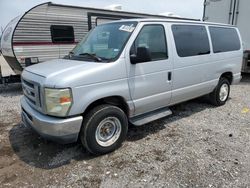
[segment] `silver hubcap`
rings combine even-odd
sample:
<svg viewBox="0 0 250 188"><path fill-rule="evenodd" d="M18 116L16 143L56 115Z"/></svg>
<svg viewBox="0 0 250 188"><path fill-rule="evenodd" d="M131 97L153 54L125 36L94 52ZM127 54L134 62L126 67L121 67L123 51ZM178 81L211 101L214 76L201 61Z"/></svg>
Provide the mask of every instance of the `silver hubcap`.
<svg viewBox="0 0 250 188"><path fill-rule="evenodd" d="M223 84L220 89L220 93L219 94L220 100L224 102L227 98L228 96L229 88L227 84Z"/></svg>
<svg viewBox="0 0 250 188"><path fill-rule="evenodd" d="M109 117L107 118L106 118L100 122L96 130L95 137L98 144L104 147L106 147L110 146L116 142L120 136L121 132L121 123L119 119L115 117Z"/></svg>

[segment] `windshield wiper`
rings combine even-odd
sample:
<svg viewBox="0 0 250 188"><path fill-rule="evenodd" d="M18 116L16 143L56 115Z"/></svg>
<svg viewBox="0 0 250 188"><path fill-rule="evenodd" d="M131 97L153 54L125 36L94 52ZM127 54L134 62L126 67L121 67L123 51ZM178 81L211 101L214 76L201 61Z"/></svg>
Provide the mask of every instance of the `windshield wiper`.
<svg viewBox="0 0 250 188"><path fill-rule="evenodd" d="M74 54L74 52L70 51L69 54L64 56L63 59L71 59L71 58Z"/></svg>
<svg viewBox="0 0 250 188"><path fill-rule="evenodd" d="M68 55L69 59L74 55L74 52L72 51L70 51Z"/></svg>
<svg viewBox="0 0 250 188"><path fill-rule="evenodd" d="M78 55L81 56L88 56L92 58L93 59L98 62L102 62L102 59L94 54L86 53L82 53Z"/></svg>

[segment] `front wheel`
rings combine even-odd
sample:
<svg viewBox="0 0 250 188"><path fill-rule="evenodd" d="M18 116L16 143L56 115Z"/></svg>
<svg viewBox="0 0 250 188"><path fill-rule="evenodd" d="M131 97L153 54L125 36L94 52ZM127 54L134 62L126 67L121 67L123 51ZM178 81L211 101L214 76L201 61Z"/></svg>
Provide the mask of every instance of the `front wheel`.
<svg viewBox="0 0 250 188"><path fill-rule="evenodd" d="M125 140L128 128L128 122L126 114L119 108L115 106L109 105L100 105L91 110L86 116L82 126L83 126L80 135L81 141L88 151L95 155L103 154L111 152L120 147L123 141Z"/></svg>
<svg viewBox="0 0 250 188"><path fill-rule="evenodd" d="M210 100L213 105L217 106L221 106L225 104L229 97L230 91L230 84L228 80L229 79L223 78L222 77L219 81L218 85L217 86L213 92L208 96L210 96Z"/></svg>

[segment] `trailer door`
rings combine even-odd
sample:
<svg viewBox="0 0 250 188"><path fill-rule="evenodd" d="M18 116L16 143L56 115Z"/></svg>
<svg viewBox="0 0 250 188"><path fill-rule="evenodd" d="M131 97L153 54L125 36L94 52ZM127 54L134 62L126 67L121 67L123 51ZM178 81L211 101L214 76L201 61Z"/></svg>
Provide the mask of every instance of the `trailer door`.
<svg viewBox="0 0 250 188"><path fill-rule="evenodd" d="M111 21L113 21L118 20L113 18L97 17L96 20L96 25L107 23Z"/></svg>
<svg viewBox="0 0 250 188"><path fill-rule="evenodd" d="M250 12L249 9L250 5L250 1L248 0L237 0L236 8L235 10L235 14L234 25L235 25L239 28L244 44L244 50L250 50L250 23L247 21L250 16Z"/></svg>
<svg viewBox="0 0 250 188"><path fill-rule="evenodd" d="M206 0L204 4L204 10L203 21L207 21L214 22L222 23L231 24L233 19L233 12L235 4L235 0L222 0L218 1L212 0Z"/></svg>
<svg viewBox="0 0 250 188"><path fill-rule="evenodd" d="M110 22L116 20L124 19L135 18L136 16L129 15L115 14L111 12L109 13L104 13L106 14L102 13L93 12L89 12L87 13L88 19L88 29L90 30L99 24Z"/></svg>

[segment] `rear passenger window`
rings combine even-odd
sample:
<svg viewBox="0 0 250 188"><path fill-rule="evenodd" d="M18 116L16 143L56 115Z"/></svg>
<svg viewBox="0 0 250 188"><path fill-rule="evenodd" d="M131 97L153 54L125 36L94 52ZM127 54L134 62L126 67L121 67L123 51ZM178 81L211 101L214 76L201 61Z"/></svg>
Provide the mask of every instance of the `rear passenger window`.
<svg viewBox="0 0 250 188"><path fill-rule="evenodd" d="M74 43L75 40L74 35L74 30L72 26L56 25L52 25L50 29L51 29L51 34L52 42L55 43Z"/></svg>
<svg viewBox="0 0 250 188"><path fill-rule="evenodd" d="M240 42L240 40L237 31L233 28L214 27L210 26L209 29L211 36L211 37L213 48L214 53L216 53L232 51L240 50L241 47Z"/></svg>
<svg viewBox="0 0 250 188"><path fill-rule="evenodd" d="M137 53L136 50L138 47L145 47L149 49L151 57L151 61L161 60L169 58L168 57L167 49L166 38L164 28L162 25L145 25L141 30L134 43L130 51L130 54L135 54Z"/></svg>
<svg viewBox="0 0 250 188"><path fill-rule="evenodd" d="M210 54L210 48L208 36L206 29L204 26L192 25L172 25L172 30L174 37L177 52L180 57L196 56L199 55Z"/></svg>

